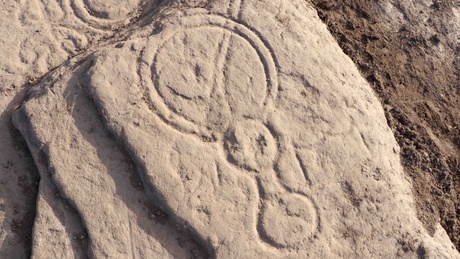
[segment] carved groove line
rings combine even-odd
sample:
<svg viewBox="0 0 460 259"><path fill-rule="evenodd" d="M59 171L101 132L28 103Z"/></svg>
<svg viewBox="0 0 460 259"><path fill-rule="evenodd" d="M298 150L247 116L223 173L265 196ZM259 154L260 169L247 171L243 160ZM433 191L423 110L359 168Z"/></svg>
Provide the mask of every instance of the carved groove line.
<svg viewBox="0 0 460 259"><path fill-rule="evenodd" d="M68 4L76 17L83 22L96 29L106 30L110 30L115 28L121 25L125 25L135 18L139 10L143 9L142 8L140 1L133 7L129 6L131 10L126 13L121 17L115 18L110 18L108 13L96 9L91 6L91 2L98 1L96 0L66 0L70 2ZM113 3L120 8L124 7L130 1L123 1L123 4ZM103 2L103 0L99 0L99 2Z"/></svg>

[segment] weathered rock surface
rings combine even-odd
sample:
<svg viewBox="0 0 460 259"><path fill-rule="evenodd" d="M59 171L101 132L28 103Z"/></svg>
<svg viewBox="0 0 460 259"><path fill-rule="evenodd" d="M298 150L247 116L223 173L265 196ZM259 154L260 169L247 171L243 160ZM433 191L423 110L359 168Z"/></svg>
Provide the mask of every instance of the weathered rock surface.
<svg viewBox="0 0 460 259"><path fill-rule="evenodd" d="M236 1L214 1L210 4L193 3L194 9L172 2L158 9L144 27L134 28L130 35L98 50L90 55L77 57L60 67L30 92L30 99L14 114L14 121L29 145L42 178L33 243L35 257L70 257L86 256L98 258L178 258L215 256L219 258L395 258L460 258L441 226L431 237L417 218L410 183L403 173L399 159L399 149L385 119L382 107L350 59L344 54L310 6L302 1ZM104 12L104 6L95 3L91 8L96 15L123 17L129 12L120 7ZM43 241L59 244L62 248L45 246Z"/></svg>
<svg viewBox="0 0 460 259"><path fill-rule="evenodd" d="M168 222L167 216L155 207L151 199L143 193L143 187L132 161L114 140L104 126L93 103L80 84L81 70L85 69L84 65L76 71L54 83L50 89L42 89L32 95L44 95L28 102L14 115L14 123L25 137L39 167L41 177L39 197L33 239L33 258L152 258L186 258L190 252L200 253L199 248L187 234L180 233L177 227ZM74 219L68 220L69 215L63 215L55 198L49 201L52 186L59 190L58 194L68 201L67 206L75 207ZM182 244L183 248L178 245L179 238ZM78 251L82 254L71 254ZM78 243L72 246L71 242Z"/></svg>

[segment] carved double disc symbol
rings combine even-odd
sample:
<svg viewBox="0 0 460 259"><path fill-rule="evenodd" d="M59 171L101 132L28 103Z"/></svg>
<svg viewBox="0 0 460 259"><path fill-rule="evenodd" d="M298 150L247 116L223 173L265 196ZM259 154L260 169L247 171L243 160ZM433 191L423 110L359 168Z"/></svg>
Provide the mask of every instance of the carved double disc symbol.
<svg viewBox="0 0 460 259"><path fill-rule="evenodd" d="M278 140L266 126L265 121L274 107L278 88L278 83L276 62L270 50L256 32L241 24L221 16L205 14L195 14L183 17L175 24L152 37L143 51L140 72L142 83L145 87L145 98L151 109L167 125L183 133L197 136L205 142L220 142L227 155L228 161L247 172L256 172L255 177L265 181L260 181L266 200L258 218L260 227L259 232L269 243L278 247L294 247L310 238L317 228L317 210L309 198L283 189L276 181L274 166L279 157Z"/></svg>

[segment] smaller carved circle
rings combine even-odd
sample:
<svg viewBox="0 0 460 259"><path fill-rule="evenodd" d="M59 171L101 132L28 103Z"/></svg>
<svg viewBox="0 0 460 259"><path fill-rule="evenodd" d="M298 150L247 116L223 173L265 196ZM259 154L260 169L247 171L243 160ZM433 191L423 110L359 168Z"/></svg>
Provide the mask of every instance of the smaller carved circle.
<svg viewBox="0 0 460 259"><path fill-rule="evenodd" d="M260 122L248 120L237 122L237 123L231 127L224 137L224 147L228 154L229 160L244 168L251 170L258 171L270 168L273 164L277 153L277 147L275 139L267 128Z"/></svg>
<svg viewBox="0 0 460 259"><path fill-rule="evenodd" d="M262 220L261 225L263 233L272 242L282 247L295 247L301 245L313 236L317 228L317 219L316 210L312 202L306 197L294 194L287 194L273 200L269 201L262 213Z"/></svg>
<svg viewBox="0 0 460 259"><path fill-rule="evenodd" d="M137 14L140 4L140 0L131 1L117 0L71 0L71 6L76 16L81 20L91 26L100 29L113 29L114 27L126 24Z"/></svg>

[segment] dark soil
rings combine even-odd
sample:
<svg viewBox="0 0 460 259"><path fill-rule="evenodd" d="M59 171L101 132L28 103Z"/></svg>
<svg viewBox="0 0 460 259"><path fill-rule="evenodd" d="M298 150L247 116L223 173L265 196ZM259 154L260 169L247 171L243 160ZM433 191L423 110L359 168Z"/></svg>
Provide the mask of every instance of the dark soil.
<svg viewBox="0 0 460 259"><path fill-rule="evenodd" d="M345 53L353 60L373 88L384 106L388 124L392 129L401 148L401 159L406 172L411 177L419 217L429 231L433 233L435 223L440 222L449 235L456 248L460 251L460 47L453 32L459 30L460 24L452 26L453 14L453 7L460 7L455 1L435 1L430 5L423 6L422 1L406 1L406 3L393 3L394 9L402 18L395 20L392 12L386 12L381 3L386 1L366 0L348 0L340 1L312 0L321 18L325 22Z"/></svg>

